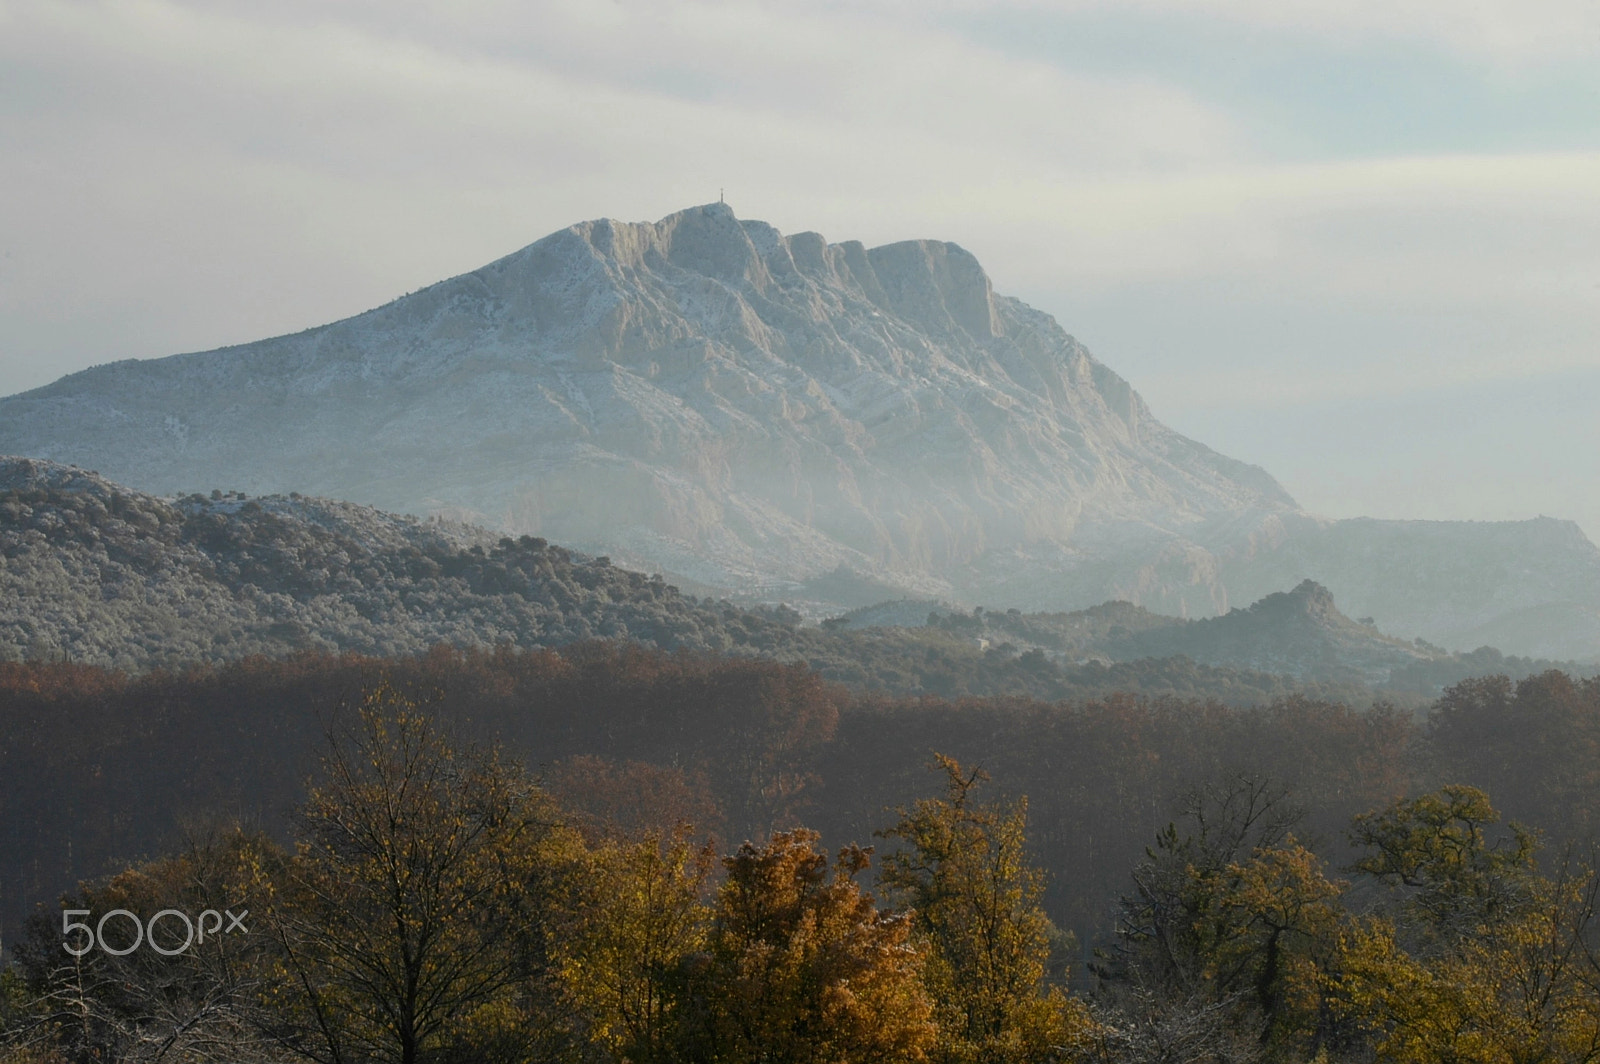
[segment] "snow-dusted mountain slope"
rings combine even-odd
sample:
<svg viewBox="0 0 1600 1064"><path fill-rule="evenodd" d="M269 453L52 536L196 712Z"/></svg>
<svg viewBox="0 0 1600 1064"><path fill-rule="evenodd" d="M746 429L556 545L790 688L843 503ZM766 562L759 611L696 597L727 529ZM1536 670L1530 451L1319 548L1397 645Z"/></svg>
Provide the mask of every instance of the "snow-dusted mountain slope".
<svg viewBox="0 0 1600 1064"><path fill-rule="evenodd" d="M974 257L953 244L917 240L870 249L805 233L788 236L715 203L640 225L601 220L572 226L485 267L333 325L219 351L104 365L0 402L0 451L78 464L146 491L310 492L417 514L437 513L558 540L700 587L805 598L807 581L844 570L905 592L989 604L1063 609L1123 597L1165 612L1208 616L1246 599L1233 590L1273 551L1292 569L1305 559L1279 549L1301 529L1320 529L1265 471L1217 454L1156 422L1137 393L1044 314L996 293ZM1317 570L1314 559L1271 586L1319 578L1346 602L1363 602L1361 591ZM1492 592L1473 626L1548 602ZM1420 630L1399 616L1379 618L1390 630Z"/></svg>
<svg viewBox="0 0 1600 1064"><path fill-rule="evenodd" d="M85 465L143 489L167 492L222 486L256 492L303 490L414 512L445 511L620 554L720 587L798 581L843 564L931 587L990 550L1139 531L1164 537L1217 514L1292 509L1292 501L1265 472L1225 458L1155 422L1136 393L1043 314L994 293L978 262L954 244L910 242L872 249L742 221L721 204L684 211L653 225L601 221L572 226L497 262L332 326L222 351L98 367L4 402L0 450Z"/></svg>

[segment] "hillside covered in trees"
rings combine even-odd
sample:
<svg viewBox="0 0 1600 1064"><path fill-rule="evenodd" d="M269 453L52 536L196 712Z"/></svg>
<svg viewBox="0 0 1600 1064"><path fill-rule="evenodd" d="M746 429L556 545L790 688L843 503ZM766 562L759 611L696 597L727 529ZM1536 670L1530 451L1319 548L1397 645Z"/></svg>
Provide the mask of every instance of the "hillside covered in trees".
<svg viewBox="0 0 1600 1064"><path fill-rule="evenodd" d="M165 500L123 489L91 473L40 461L0 460L0 660L62 660L134 670L227 662L253 655L281 658L301 651L416 654L436 645L553 647L593 638L625 639L656 647L804 662L826 678L885 693L940 696L1023 695L1045 699L1093 697L1120 691L1253 703L1298 694L1360 702L1376 691L1413 704L1461 678L1495 672L1527 676L1554 664L1506 658L1489 649L1461 656L1384 636L1339 614L1325 592L1310 584L1214 620L1182 622L1118 602L1071 614L945 613L931 626L865 626L844 620L811 627L786 606L744 608L686 595L663 581L529 537L496 537L472 526L418 521L344 503L293 496L252 499L222 492Z"/></svg>

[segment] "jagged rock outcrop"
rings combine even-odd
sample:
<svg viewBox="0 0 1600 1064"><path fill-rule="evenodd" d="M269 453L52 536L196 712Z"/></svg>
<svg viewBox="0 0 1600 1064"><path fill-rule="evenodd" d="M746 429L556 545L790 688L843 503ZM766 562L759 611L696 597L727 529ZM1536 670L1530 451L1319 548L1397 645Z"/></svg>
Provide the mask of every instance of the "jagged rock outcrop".
<svg viewBox="0 0 1600 1064"><path fill-rule="evenodd" d="M1107 641L1107 652L1117 660L1184 655L1204 664L1226 663L1265 672L1320 678L1358 678L1370 684L1385 684L1396 669L1449 657L1442 650L1383 635L1375 627L1354 621L1339 610L1329 589L1307 579L1289 591L1272 592L1245 608L1236 608L1221 616L1151 629Z"/></svg>

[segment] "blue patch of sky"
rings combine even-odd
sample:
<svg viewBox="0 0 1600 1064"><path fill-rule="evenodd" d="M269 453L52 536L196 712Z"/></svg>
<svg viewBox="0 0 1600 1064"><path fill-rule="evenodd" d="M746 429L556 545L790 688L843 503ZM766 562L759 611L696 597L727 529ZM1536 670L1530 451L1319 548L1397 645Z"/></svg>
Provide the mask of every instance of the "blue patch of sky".
<svg viewBox="0 0 1600 1064"><path fill-rule="evenodd" d="M966 13L946 15L946 27L975 42L1008 54L1048 62L1078 73L1145 77L1179 86L1236 117L1254 139L1256 149L1273 158L1289 161L1427 154L1594 150L1600 147L1600 69L1593 63L1563 62L1502 71L1421 41L1321 38L1302 32L1253 28L1203 15L1103 11Z"/></svg>

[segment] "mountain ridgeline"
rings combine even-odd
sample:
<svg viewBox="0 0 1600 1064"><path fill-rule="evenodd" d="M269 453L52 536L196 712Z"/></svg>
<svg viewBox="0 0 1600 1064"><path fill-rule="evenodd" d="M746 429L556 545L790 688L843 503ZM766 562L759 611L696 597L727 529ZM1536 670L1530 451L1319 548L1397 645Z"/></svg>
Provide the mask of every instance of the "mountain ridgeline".
<svg viewBox="0 0 1600 1064"><path fill-rule="evenodd" d="M1262 469L1223 456L1159 423L1133 388L1043 313L995 292L975 258L952 243L912 240L876 248L776 230L715 203L649 223L586 222L564 229L489 265L329 326L222 350L100 366L0 402L0 451L94 468L140 491L177 495L224 485L257 495L305 492L553 540L716 596L791 602L813 618L899 594L1027 610L1072 610L1121 599L1161 613L1204 618L1314 578L1353 613L1458 650L1490 642L1517 653L1580 658L1600 657L1600 553L1573 524L1546 519L1503 523L1329 521L1309 515Z"/></svg>

